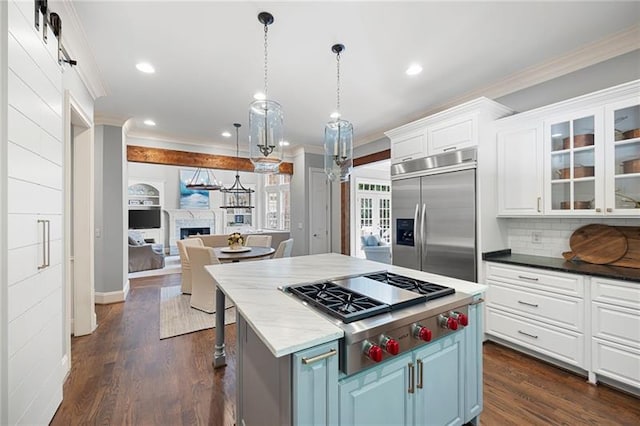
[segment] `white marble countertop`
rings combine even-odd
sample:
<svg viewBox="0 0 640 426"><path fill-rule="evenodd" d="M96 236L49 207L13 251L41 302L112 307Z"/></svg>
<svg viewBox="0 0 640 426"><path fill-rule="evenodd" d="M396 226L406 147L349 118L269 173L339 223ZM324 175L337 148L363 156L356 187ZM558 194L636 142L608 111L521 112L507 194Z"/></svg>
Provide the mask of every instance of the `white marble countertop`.
<svg viewBox="0 0 640 426"><path fill-rule="evenodd" d="M282 286L336 277L366 273L384 270L452 287L457 291L469 294L478 294L486 291L486 286L441 276L337 254L325 254L248 262L230 263L205 267L212 275L220 288L235 305L237 310L246 320L270 350L275 357L280 357L327 342L341 338L343 331L313 309L304 305L297 299L277 289Z"/></svg>

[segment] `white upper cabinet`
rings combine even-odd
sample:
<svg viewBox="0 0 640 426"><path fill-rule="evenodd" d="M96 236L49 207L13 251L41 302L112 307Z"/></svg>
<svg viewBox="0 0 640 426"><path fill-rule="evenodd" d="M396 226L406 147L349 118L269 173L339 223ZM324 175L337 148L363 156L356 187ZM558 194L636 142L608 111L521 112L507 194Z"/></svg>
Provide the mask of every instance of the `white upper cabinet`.
<svg viewBox="0 0 640 426"><path fill-rule="evenodd" d="M640 80L635 81L514 116L496 122L498 194L499 216L505 216L620 216L629 217L640 216Z"/></svg>
<svg viewBox="0 0 640 426"><path fill-rule="evenodd" d="M529 126L524 126L520 129L511 129L498 132L497 137L497 154L498 172L497 176L498 198L499 205L498 210L498 215L539 215L543 214L542 198L543 190L542 175L543 163L541 155L542 139L542 126L533 124Z"/></svg>
<svg viewBox="0 0 640 426"><path fill-rule="evenodd" d="M496 119L512 113L511 109L486 98L479 98L474 100L407 124L384 133L391 139L391 158L393 164L477 145L484 135L481 127Z"/></svg>

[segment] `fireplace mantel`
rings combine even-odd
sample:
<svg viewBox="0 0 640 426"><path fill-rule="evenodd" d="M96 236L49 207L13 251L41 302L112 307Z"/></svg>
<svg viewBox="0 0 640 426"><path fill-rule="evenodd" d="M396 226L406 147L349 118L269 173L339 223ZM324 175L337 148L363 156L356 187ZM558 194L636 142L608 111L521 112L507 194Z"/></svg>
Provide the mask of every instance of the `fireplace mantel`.
<svg viewBox="0 0 640 426"><path fill-rule="evenodd" d="M199 210L195 209L191 210L187 209L167 209L166 211L169 216L169 239L170 255L178 254L176 242L180 239L181 228L202 227L210 227L212 235L216 233L216 211L212 210Z"/></svg>

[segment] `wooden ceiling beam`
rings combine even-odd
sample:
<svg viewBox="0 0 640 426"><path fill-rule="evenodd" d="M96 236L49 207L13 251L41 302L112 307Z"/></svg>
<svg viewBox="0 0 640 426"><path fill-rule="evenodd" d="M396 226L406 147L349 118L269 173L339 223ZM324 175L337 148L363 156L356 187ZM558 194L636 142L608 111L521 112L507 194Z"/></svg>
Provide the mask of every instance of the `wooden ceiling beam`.
<svg viewBox="0 0 640 426"><path fill-rule="evenodd" d="M254 172L254 164L247 158L241 158L226 156L165 149L127 145L127 160L133 162L192 167L199 167L211 169L215 169L250 172ZM280 164L279 173L293 175L293 163L285 162Z"/></svg>

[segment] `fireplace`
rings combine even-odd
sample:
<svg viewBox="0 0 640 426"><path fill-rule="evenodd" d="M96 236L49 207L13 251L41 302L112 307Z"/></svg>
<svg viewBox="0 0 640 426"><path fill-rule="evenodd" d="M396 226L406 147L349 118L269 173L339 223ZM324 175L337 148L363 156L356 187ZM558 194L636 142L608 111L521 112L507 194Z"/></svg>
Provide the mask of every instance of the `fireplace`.
<svg viewBox="0 0 640 426"><path fill-rule="evenodd" d="M184 227L180 228L180 239L184 239L192 235L208 235L211 233L209 227Z"/></svg>

